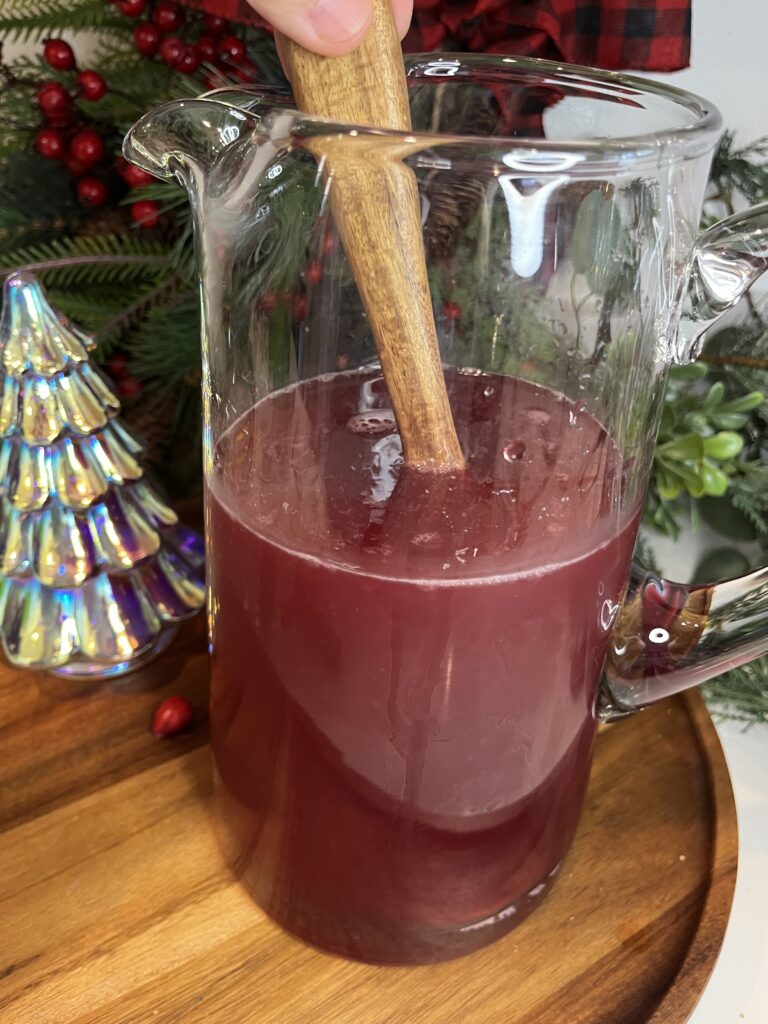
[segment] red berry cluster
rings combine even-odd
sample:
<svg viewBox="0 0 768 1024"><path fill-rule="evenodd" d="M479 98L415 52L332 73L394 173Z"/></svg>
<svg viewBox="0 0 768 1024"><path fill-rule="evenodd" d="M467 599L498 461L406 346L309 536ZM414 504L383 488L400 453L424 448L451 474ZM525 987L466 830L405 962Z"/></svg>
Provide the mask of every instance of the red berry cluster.
<svg viewBox="0 0 768 1024"><path fill-rule="evenodd" d="M248 58L244 41L233 33L233 26L223 18L209 14L205 15L186 9L174 0L157 0L151 5L145 0L114 0L119 10L130 18L143 18L136 25L133 32L134 45L141 54L148 58L160 57L168 66L184 74L193 74L204 64L244 83L255 82L258 72L257 66Z"/></svg>
<svg viewBox="0 0 768 1024"><path fill-rule="evenodd" d="M74 72L72 88L55 81L43 82L38 88L37 101L45 123L35 137L35 148L44 158L61 161L76 181L75 190L78 201L85 207L96 209L102 207L109 197L108 181L116 169L129 188L139 188L154 181L153 176L120 157L110 166L107 146L101 133L104 124L90 121L75 108L74 98L97 101L108 92L107 85L102 76L93 70L78 71L72 47L62 39L48 39L44 46L44 59L55 71ZM160 214L159 204L147 198L131 204L131 216L137 226L148 228L157 225Z"/></svg>
<svg viewBox="0 0 768 1024"><path fill-rule="evenodd" d="M101 75L92 70L77 71L73 48L63 39L47 39L44 45L44 59L54 70L75 72L73 86L70 90L59 82L51 81L42 83L38 88L37 101L45 123L36 136L35 147L44 158L55 160L61 160L73 176L78 179L76 189L78 200L82 205L95 208L102 206L106 201L108 193L105 182L91 172L103 161L106 151L101 135L78 116L74 104L75 97L94 102L106 94L107 86Z"/></svg>
<svg viewBox="0 0 768 1024"><path fill-rule="evenodd" d="M154 179L145 172L119 158L116 163L107 157L111 142L113 152L118 140L101 121L89 118L75 103L76 99L92 102L101 99L109 90L104 78L94 70L79 70L72 47L64 39L47 39L44 45L44 57L49 66L62 74L59 81L44 81L38 86L37 100L44 121L35 138L35 148L46 159L59 161L76 180L75 188L78 201L84 206L95 209L103 206L113 191L122 189L117 173L130 188L140 188ZM224 83L221 75L246 83L256 81L259 68L248 58L244 41L237 36L235 27L224 18L187 9L174 0L104 0L115 4L127 18L140 19L133 29L134 45L143 56L162 60L175 71L190 75L203 69L205 82L210 86ZM138 198L131 206L131 215L137 227L152 228L158 223L161 211L155 200Z"/></svg>

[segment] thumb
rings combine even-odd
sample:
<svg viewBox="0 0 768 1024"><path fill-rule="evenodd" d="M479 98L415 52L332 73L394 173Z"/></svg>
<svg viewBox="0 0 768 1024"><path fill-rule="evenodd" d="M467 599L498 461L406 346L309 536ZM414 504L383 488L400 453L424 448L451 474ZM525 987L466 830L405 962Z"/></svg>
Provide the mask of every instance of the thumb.
<svg viewBox="0 0 768 1024"><path fill-rule="evenodd" d="M278 30L305 48L326 56L340 56L356 48L364 39L372 20L372 0L249 0L251 5Z"/></svg>

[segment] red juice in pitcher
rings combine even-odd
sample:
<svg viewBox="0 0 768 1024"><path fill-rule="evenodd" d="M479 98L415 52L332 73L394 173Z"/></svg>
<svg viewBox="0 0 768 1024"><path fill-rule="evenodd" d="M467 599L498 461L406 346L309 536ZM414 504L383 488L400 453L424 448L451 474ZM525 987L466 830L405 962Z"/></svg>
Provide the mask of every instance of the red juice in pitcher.
<svg viewBox="0 0 768 1024"><path fill-rule="evenodd" d="M304 381L262 400L231 427L216 449L208 506L212 600L212 735L223 840L229 860L259 903L285 927L319 946L365 960L406 963L444 959L483 945L521 920L545 892L572 840L587 780L595 727L593 708L608 636L625 585L638 519L637 508L623 508L621 457L600 423L562 394L513 378L471 371L449 371L447 387L468 470L461 474L423 474L406 469L383 381L369 370Z"/></svg>

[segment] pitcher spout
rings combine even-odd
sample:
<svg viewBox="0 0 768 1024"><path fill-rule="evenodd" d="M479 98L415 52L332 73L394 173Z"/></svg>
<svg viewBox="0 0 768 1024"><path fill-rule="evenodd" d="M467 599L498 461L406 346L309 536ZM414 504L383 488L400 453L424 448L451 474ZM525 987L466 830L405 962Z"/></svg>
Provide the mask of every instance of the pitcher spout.
<svg viewBox="0 0 768 1024"><path fill-rule="evenodd" d="M254 128L254 116L251 112L213 98L174 100L145 114L128 132L123 142L123 153L126 159L156 176L167 179L178 178L189 187L191 174L193 179L208 172L221 152L244 132Z"/></svg>

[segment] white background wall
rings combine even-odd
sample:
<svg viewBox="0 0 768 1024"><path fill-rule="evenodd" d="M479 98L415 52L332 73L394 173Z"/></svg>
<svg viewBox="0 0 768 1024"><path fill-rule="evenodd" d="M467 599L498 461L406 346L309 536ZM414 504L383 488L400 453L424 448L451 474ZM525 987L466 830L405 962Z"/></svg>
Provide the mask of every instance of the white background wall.
<svg viewBox="0 0 768 1024"><path fill-rule="evenodd" d="M726 127L737 129L737 141L745 143L768 134L768 0L693 0L691 66L681 71L663 75L654 73L651 77L699 94L712 101L721 109Z"/></svg>

